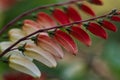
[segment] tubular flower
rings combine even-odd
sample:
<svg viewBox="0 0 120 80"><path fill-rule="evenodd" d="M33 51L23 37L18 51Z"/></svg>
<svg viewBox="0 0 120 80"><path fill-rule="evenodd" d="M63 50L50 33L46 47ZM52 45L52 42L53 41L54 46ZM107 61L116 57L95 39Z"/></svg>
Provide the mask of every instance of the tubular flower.
<svg viewBox="0 0 120 80"><path fill-rule="evenodd" d="M1 42L0 45L0 54L2 52L13 44L13 43L9 41L10 42L5 41L7 42ZM14 51L7 52L9 53L3 56L6 57L6 58L10 56L12 54L18 53L18 50Z"/></svg>
<svg viewBox="0 0 120 80"><path fill-rule="evenodd" d="M117 31L117 27L112 23L106 20L102 20L97 22L101 24L100 25L107 29L112 31L115 32Z"/></svg>
<svg viewBox="0 0 120 80"><path fill-rule="evenodd" d="M26 44L24 53L25 55L34 59L44 64L49 67L56 67L57 64L56 61L52 55L48 52L42 49L34 44Z"/></svg>
<svg viewBox="0 0 120 80"><path fill-rule="evenodd" d="M59 24L66 24L70 23L70 21L68 15L60 9L59 8L55 8L52 13L52 16L57 20Z"/></svg>
<svg viewBox="0 0 120 80"><path fill-rule="evenodd" d="M47 35L43 34L39 34L37 38L37 45L50 53L56 57L61 58L63 58L64 54L62 49L52 38Z"/></svg>
<svg viewBox="0 0 120 80"><path fill-rule="evenodd" d="M89 0L89 2L90 2L97 5L103 5L103 1L101 0Z"/></svg>
<svg viewBox="0 0 120 80"><path fill-rule="evenodd" d="M114 16L114 15L109 18L112 20L118 22L120 22L120 17L118 16Z"/></svg>
<svg viewBox="0 0 120 80"><path fill-rule="evenodd" d="M76 45L72 38L66 33L60 30L56 30L54 34L54 37L53 38L62 46L69 52L75 55L78 53L78 50Z"/></svg>
<svg viewBox="0 0 120 80"><path fill-rule="evenodd" d="M38 24L39 24L44 28L48 28L53 27L57 25L55 21L47 14L43 12L39 12L37 16L37 20Z"/></svg>
<svg viewBox="0 0 120 80"><path fill-rule="evenodd" d="M108 36L107 35L106 31L99 25L95 23L91 22L87 25L89 26L85 26L87 27L87 31L88 30L95 35L105 39L107 39Z"/></svg>
<svg viewBox="0 0 120 80"><path fill-rule="evenodd" d="M34 63L31 62L33 61L31 61L27 58L24 56L19 54L19 53L17 54L12 54L9 58L9 66L14 69L19 71L30 75L36 77L40 77L41 75L40 71L39 70Z"/></svg>
<svg viewBox="0 0 120 80"><path fill-rule="evenodd" d="M81 21L82 20L81 16L78 11L73 8L72 6L68 6L66 9L68 10L66 11L68 16L70 17L68 18L70 18L74 21Z"/></svg>
<svg viewBox="0 0 120 80"><path fill-rule="evenodd" d="M72 26L70 30L68 30L70 34L71 35L81 42L88 46L92 45L91 44L91 40L89 36L85 31L80 28L78 27L80 26Z"/></svg>
<svg viewBox="0 0 120 80"><path fill-rule="evenodd" d="M86 4L81 3L83 4L78 4L79 8L86 13L92 16L96 16L95 12L93 11L91 7Z"/></svg>
<svg viewBox="0 0 120 80"><path fill-rule="evenodd" d="M12 28L9 32L9 37L12 42L14 42L24 37L25 35L22 30L15 28L13 30Z"/></svg>
<svg viewBox="0 0 120 80"><path fill-rule="evenodd" d="M27 35L36 31L42 28L41 27L37 22L36 22L32 20L25 20L24 23L23 27L22 28L22 29L26 35Z"/></svg>

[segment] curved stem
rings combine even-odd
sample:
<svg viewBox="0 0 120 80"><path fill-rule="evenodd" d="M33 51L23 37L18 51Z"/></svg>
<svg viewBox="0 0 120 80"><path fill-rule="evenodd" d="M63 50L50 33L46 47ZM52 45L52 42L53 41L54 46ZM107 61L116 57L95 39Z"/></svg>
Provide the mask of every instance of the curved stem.
<svg viewBox="0 0 120 80"><path fill-rule="evenodd" d="M6 29L8 28L14 24L19 20L24 17L29 15L33 12L43 9L47 9L47 8L61 6L71 4L81 1L86 1L84 0L72 0L68 2L58 3L49 5L41 6L35 8L25 12L20 15L11 21L3 27L0 31L0 36L4 31L8 30Z"/></svg>
<svg viewBox="0 0 120 80"><path fill-rule="evenodd" d="M110 13L100 16L92 18L86 20L78 21L75 22L62 25L60 25L49 28L37 30L37 31L30 34L22 38L17 41L12 45L5 50L5 51L1 53L0 57L4 56L6 54L15 46L22 41L23 41L36 34L40 32L44 32L52 29L57 29L58 28L70 26L74 24L78 24L81 23L95 20L101 18L107 17L109 14Z"/></svg>

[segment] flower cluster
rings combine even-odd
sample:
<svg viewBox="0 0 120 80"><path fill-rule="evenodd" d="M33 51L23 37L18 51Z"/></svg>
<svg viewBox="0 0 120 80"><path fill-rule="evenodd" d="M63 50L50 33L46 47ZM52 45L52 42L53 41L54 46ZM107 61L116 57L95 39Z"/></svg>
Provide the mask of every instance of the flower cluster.
<svg viewBox="0 0 120 80"><path fill-rule="evenodd" d="M75 55L78 53L78 49L76 44L73 38L77 39L78 40L82 43L86 45L86 46L90 46L92 43L92 42L89 35L85 29L97 36L103 38L103 39L107 39L108 36L104 28L105 28L114 32L118 31L117 30L116 26L112 23L110 22L111 20L120 22L119 12L118 14L117 11L113 11L107 15L96 18L83 21L81 16L78 10L71 5L66 6L68 7L64 7L64 9L59 8L55 8L51 10L51 15L48 14L44 12L39 12L36 17L36 20L31 20L27 19L23 21L23 24L22 29L19 29L15 28L10 30L9 33L10 41L8 42L1 42L0 45L1 52L3 52L7 49L17 41L24 39L26 40L21 41L21 42L10 49L10 52L9 52L3 56L6 57L9 59L9 66L17 70L33 76L36 77L40 77L41 75L41 73L37 67L33 62L33 60L36 60L40 62L49 67L56 67L58 58L59 59L62 59L64 56L64 50L68 53ZM76 5L79 9L93 17L97 16L96 15L94 11L85 3L87 2L80 2L82 3L77 3ZM93 3L99 5L103 5L102 0L89 0L90 3ZM41 30L41 32L38 31ZM88 23L83 23L86 22Z"/></svg>

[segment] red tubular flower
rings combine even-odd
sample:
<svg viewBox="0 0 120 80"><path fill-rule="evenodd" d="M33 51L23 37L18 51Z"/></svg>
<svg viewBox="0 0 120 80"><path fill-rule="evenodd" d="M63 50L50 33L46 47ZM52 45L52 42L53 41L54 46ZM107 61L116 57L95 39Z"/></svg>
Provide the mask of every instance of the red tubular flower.
<svg viewBox="0 0 120 80"><path fill-rule="evenodd" d="M52 13L53 17L60 23L58 24L66 24L70 23L69 16L68 18L67 14L60 9L59 8L55 8Z"/></svg>
<svg viewBox="0 0 120 80"><path fill-rule="evenodd" d="M110 19L117 22L120 22L120 17L118 16L111 16L111 18Z"/></svg>
<svg viewBox="0 0 120 80"><path fill-rule="evenodd" d="M37 16L37 21L42 27L47 28L53 27L57 25L55 21L47 14L43 12L39 12Z"/></svg>
<svg viewBox="0 0 120 80"><path fill-rule="evenodd" d="M97 5L103 5L103 1L101 0L89 0L89 2L90 2Z"/></svg>
<svg viewBox="0 0 120 80"><path fill-rule="evenodd" d="M74 55L76 55L78 51L77 47L73 39L66 33L60 30L57 30L54 35L54 39L62 46L69 52L73 54Z"/></svg>
<svg viewBox="0 0 120 80"><path fill-rule="evenodd" d="M73 26L73 28L72 26L70 30L68 30L70 34L81 42L88 46L92 45L91 44L91 40L89 36L85 31L80 28L78 27L80 26Z"/></svg>
<svg viewBox="0 0 120 80"><path fill-rule="evenodd" d="M91 9L91 7L86 4L81 3L83 4L78 4L79 8L86 13L92 16L96 16L95 12Z"/></svg>
<svg viewBox="0 0 120 80"><path fill-rule="evenodd" d="M64 54L62 48L51 38L47 35L43 34L39 34L38 37L37 42L38 46L49 52L53 55L58 58L63 58Z"/></svg>
<svg viewBox="0 0 120 80"><path fill-rule="evenodd" d="M107 39L107 34L105 30L99 25L95 23L90 22L88 25L87 27L86 25L87 29L88 30L95 35L105 39Z"/></svg>
<svg viewBox="0 0 120 80"><path fill-rule="evenodd" d="M81 16L78 11L73 8L72 6L68 6L67 11L67 15L74 21L81 21L82 20Z"/></svg>
<svg viewBox="0 0 120 80"><path fill-rule="evenodd" d="M101 25L102 26L105 28L114 32L118 31L117 30L116 26L112 23L106 20L101 20L103 21L99 21L99 22Z"/></svg>

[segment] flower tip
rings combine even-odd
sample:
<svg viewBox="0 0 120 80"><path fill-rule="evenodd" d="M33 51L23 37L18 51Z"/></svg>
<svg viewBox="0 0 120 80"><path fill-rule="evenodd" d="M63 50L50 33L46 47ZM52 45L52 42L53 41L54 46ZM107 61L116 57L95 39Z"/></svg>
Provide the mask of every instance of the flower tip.
<svg viewBox="0 0 120 80"><path fill-rule="evenodd" d="M57 64L56 62L56 64L52 64L54 65L49 68L56 68Z"/></svg>
<svg viewBox="0 0 120 80"><path fill-rule="evenodd" d="M91 40L87 45L89 48L92 44L92 43Z"/></svg>
<svg viewBox="0 0 120 80"><path fill-rule="evenodd" d="M108 35L106 35L102 36L103 39L107 40L108 39Z"/></svg>
<svg viewBox="0 0 120 80"><path fill-rule="evenodd" d="M115 28L111 31L116 32L119 30L116 28Z"/></svg>

